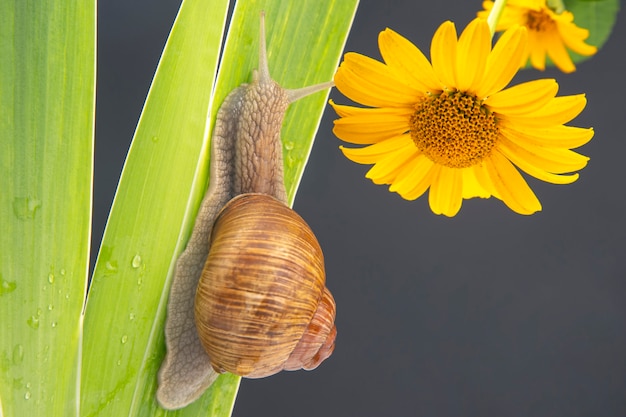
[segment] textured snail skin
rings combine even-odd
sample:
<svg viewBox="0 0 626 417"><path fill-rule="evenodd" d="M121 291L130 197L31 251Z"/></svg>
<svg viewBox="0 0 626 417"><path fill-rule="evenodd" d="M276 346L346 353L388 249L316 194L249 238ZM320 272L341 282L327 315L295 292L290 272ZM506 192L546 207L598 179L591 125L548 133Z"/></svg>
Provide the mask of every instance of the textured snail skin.
<svg viewBox="0 0 626 417"><path fill-rule="evenodd" d="M259 70L253 72L253 81L249 84L243 84L228 95L218 112L211 142L211 159L209 187L202 202L187 246L177 261L169 297L165 327L166 354L158 374L157 400L164 409L176 409L184 407L199 397L214 381L218 375L211 365L210 359L199 339L194 320L194 299L199 279L209 252L211 231L217 214L227 202L237 195L245 193L263 193L274 197L284 203L286 199L283 175L282 146L280 139L280 131L286 109L290 103L311 93L331 87L332 82L295 90L286 90L270 78L267 62L263 17L262 13L261 19L259 54Z"/></svg>

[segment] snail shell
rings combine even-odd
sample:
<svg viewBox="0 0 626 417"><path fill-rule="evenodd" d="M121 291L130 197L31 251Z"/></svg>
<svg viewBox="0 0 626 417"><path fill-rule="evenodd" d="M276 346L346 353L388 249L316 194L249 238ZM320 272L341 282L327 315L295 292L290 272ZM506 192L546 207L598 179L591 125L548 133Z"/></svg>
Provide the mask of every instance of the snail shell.
<svg viewBox="0 0 626 417"><path fill-rule="evenodd" d="M243 194L231 200L220 213L214 225L210 251L197 290L195 300L195 318L199 336L216 372L226 371L250 378L266 377L282 370L313 369L333 352L336 331L335 324L335 303L325 284L324 261L322 251L311 229L298 214L273 197L262 194Z"/></svg>

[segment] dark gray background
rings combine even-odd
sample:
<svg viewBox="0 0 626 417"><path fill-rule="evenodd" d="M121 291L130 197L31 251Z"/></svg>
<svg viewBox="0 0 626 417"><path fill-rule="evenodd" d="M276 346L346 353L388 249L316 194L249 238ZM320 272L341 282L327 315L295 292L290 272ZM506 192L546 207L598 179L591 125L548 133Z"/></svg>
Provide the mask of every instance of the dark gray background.
<svg viewBox="0 0 626 417"><path fill-rule="evenodd" d="M314 372L291 372L260 380L243 380L233 416L569 416L626 416L626 303L624 159L626 152L624 133L626 60L623 51L626 38L623 13L607 45L590 61L579 66L577 73L566 75L553 70L524 72L514 83L533 78L557 77L561 94L587 93L588 106L574 125L595 127L596 135L580 152L592 158L574 185L560 186L528 180L543 204L543 211L527 218L513 213L497 200L468 200L455 218L432 215L425 196L411 203L363 178L368 168L346 160L338 150L339 141L332 135L333 111L327 109L294 206L315 230L326 255L328 283L337 300L339 334L335 354ZM120 171L161 51L180 2L173 0L109 0L99 2L99 33L94 252L98 247ZM361 3L346 49L377 57L377 33L388 25L410 39L427 53L432 34L443 20L453 20L461 30L480 6L481 1L441 0L434 2L368 0ZM341 104L348 101L334 90L332 97Z"/></svg>

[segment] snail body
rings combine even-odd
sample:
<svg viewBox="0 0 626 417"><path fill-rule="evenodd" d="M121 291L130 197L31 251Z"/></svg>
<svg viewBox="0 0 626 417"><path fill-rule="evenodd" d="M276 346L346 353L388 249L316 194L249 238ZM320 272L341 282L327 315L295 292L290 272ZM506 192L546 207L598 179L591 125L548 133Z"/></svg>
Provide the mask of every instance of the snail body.
<svg viewBox="0 0 626 417"><path fill-rule="evenodd" d="M157 400L164 409L178 409L194 401L225 371L252 378L268 376L282 370L313 369L333 352L336 329L334 325L335 303L326 287L322 251L308 225L286 204L280 131L285 113L290 103L311 93L331 87L332 82L294 90L286 90L270 78L267 64L263 18L261 14L259 70L253 72L252 83L243 84L228 95L219 110L211 143L211 160L209 186L202 202L187 246L177 261L169 297L165 327L166 354L158 374Z"/></svg>

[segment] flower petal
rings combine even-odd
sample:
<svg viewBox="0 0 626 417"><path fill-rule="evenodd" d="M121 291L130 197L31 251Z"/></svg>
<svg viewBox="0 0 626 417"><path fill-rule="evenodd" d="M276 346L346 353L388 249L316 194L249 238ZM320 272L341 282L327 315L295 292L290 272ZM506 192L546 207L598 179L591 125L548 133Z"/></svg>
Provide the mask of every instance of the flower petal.
<svg viewBox="0 0 626 417"><path fill-rule="evenodd" d="M568 122L578 115L584 108L586 104L586 99L584 94L564 96L554 98L547 104L538 110L522 115L509 115L505 114L501 115L501 119L509 122L513 125L524 127L540 127L560 125Z"/></svg>
<svg viewBox="0 0 626 417"><path fill-rule="evenodd" d="M546 48L544 40L542 38L541 34L536 31L531 30L528 36L528 46L531 65L535 68L542 71L545 70L546 56Z"/></svg>
<svg viewBox="0 0 626 417"><path fill-rule="evenodd" d="M555 27L554 29L544 33L544 41L547 46L547 51L548 55L558 68L565 73L571 73L576 69L567 50L558 32Z"/></svg>
<svg viewBox="0 0 626 417"><path fill-rule="evenodd" d="M471 167L473 168L474 174L480 185L489 193L493 196L501 200L502 199L494 185L489 175L489 172L487 166L489 163L484 160L482 162Z"/></svg>
<svg viewBox="0 0 626 417"><path fill-rule="evenodd" d="M415 111L413 106L404 108L393 107L367 108L350 106L348 105L341 105L337 104L331 99L329 102L339 117L357 116L373 114L380 115L386 114L391 115L395 115L400 113L405 114L411 114Z"/></svg>
<svg viewBox="0 0 626 417"><path fill-rule="evenodd" d="M558 20L557 25L560 35L567 47L573 51L581 55L588 56L595 54L597 51L597 47L588 44L583 41L590 35L588 30L579 27L572 23L568 23Z"/></svg>
<svg viewBox="0 0 626 417"><path fill-rule="evenodd" d="M457 89L461 91L473 93L477 81L481 80L485 70L487 59L491 50L491 37L488 25L485 20L476 18L465 28L460 37L458 43L456 63L456 75Z"/></svg>
<svg viewBox="0 0 626 417"><path fill-rule="evenodd" d="M520 143L509 139L504 134L499 137L498 146L505 146L534 165L546 171L553 173L567 173L579 170L586 166L589 158L568 149L554 148L532 145L528 143Z"/></svg>
<svg viewBox="0 0 626 417"><path fill-rule="evenodd" d="M484 102L491 110L499 114L523 114L538 110L555 97L558 90L558 85L554 79L541 79L522 83L498 92L488 97Z"/></svg>
<svg viewBox="0 0 626 417"><path fill-rule="evenodd" d="M537 128L521 127L501 122L499 126L500 132L504 135L522 146L529 144L537 146L544 146L560 148L575 148L583 145L589 141L593 136L594 132L592 128L582 128L562 125L546 127L535 127Z"/></svg>
<svg viewBox="0 0 626 417"><path fill-rule="evenodd" d="M528 174L540 180L555 184L568 184L577 180L579 175L577 173L569 175L560 175L548 172L534 164L531 158L527 158L520 152L518 148L511 147L509 143L504 143L500 142L498 148L502 154L510 160L515 165Z"/></svg>
<svg viewBox="0 0 626 417"><path fill-rule="evenodd" d="M399 193L405 200L413 200L421 196L427 190L431 182L430 172L435 164L429 158L422 154L418 154L411 162L411 164L406 166L401 173L399 173L395 182L390 186L389 191Z"/></svg>
<svg viewBox="0 0 626 417"><path fill-rule="evenodd" d="M393 154L400 149L404 149L410 146L416 149L412 141L408 135L401 135L396 137L384 140L372 145L360 148L347 148L343 146L339 146L341 150L346 157L354 162L362 164L372 164L376 163L380 160L386 158L388 155Z"/></svg>
<svg viewBox="0 0 626 417"><path fill-rule="evenodd" d="M411 42L391 29L387 28L379 34L379 47L383 58L391 70L403 78L407 80L408 84L417 90L435 92L441 91L443 86L436 76L430 63L421 51Z"/></svg>
<svg viewBox="0 0 626 417"><path fill-rule="evenodd" d="M412 144L387 155L383 158L378 160L374 166L366 173L366 178L370 179L377 184L391 184L402 170L407 162L415 157L418 151Z"/></svg>
<svg viewBox="0 0 626 417"><path fill-rule="evenodd" d="M404 107L412 105L422 93L399 81L393 72L389 71L388 67L382 63L368 57L354 53L347 53L336 73L334 79L337 88L345 95L354 101L368 106L379 107Z"/></svg>
<svg viewBox="0 0 626 417"><path fill-rule="evenodd" d="M486 198L490 197L491 193L482 186L476 175L474 167L469 167L461 169L462 177L462 198L467 199L477 197Z"/></svg>
<svg viewBox="0 0 626 417"><path fill-rule="evenodd" d="M438 28L433 37L431 44L431 49L430 53L433 70L446 89L454 90L456 86L455 74L457 49L457 37L454 23L450 21L446 21Z"/></svg>
<svg viewBox="0 0 626 417"><path fill-rule="evenodd" d="M462 177L461 170L437 165L429 192L429 203L432 211L436 214L442 214L451 217L457 214L461 207L462 201Z"/></svg>
<svg viewBox="0 0 626 417"><path fill-rule="evenodd" d="M402 114L402 111L398 111L397 114L390 114L386 112L376 112L372 111L367 114L343 117L334 121L333 133L339 138L346 142L357 144L371 144L403 134L409 131L409 120L410 114ZM368 109L371 110L379 110L377 109Z"/></svg>
<svg viewBox="0 0 626 417"><path fill-rule="evenodd" d="M507 158L502 155L497 149L494 149L485 164L490 178L500 197L507 206L514 211L520 214L529 215L541 210L541 204L522 176Z"/></svg>
<svg viewBox="0 0 626 417"><path fill-rule="evenodd" d="M526 30L524 27L516 26L504 32L487 58L486 68L483 77L475 89L475 93L478 98L484 98L504 88L512 79L519 69L526 52Z"/></svg>

